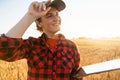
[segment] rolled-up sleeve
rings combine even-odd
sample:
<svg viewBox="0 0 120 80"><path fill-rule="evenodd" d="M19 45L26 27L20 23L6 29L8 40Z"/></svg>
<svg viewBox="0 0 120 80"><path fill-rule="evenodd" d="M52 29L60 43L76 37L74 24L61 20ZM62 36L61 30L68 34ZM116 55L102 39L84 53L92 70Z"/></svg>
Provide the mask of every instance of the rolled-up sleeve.
<svg viewBox="0 0 120 80"><path fill-rule="evenodd" d="M25 39L27 40L23 40L22 38L10 38L6 36L4 35L6 34L2 34L0 37L0 59L8 61L14 61L24 58L28 57L27 56L27 54L29 50L29 46L30 44L29 40Z"/></svg>

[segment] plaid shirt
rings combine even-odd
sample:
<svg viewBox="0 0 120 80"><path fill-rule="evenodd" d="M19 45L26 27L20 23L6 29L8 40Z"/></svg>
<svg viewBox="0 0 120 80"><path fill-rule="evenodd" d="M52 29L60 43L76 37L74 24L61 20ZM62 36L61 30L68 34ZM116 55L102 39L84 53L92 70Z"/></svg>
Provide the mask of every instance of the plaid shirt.
<svg viewBox="0 0 120 80"><path fill-rule="evenodd" d="M75 79L72 77L77 71L79 67L80 62L80 58L79 54L75 45L72 41L68 40L65 39L63 35L59 34L57 37L56 46L54 51L51 50L47 42L47 38L46 34L43 33L41 37L37 38L35 38L31 37L27 39L17 38L10 38L3 35L0 38L0 59L8 61L15 61L21 59L26 58L28 63L28 80L83 80L81 79Z"/></svg>

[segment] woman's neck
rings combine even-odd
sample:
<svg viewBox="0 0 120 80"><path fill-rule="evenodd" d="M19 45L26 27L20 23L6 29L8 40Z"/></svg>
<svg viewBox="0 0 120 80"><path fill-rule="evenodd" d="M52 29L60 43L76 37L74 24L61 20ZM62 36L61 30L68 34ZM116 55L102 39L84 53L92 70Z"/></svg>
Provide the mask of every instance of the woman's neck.
<svg viewBox="0 0 120 80"><path fill-rule="evenodd" d="M56 34L54 33L45 33L49 39L50 38L55 39L56 38Z"/></svg>

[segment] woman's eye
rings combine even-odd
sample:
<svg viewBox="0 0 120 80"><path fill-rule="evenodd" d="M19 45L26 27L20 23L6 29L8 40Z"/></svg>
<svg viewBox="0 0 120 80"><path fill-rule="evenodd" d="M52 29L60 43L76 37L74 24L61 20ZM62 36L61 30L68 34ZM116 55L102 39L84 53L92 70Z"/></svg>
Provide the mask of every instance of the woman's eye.
<svg viewBox="0 0 120 80"><path fill-rule="evenodd" d="M52 17L52 15L48 15L46 16L47 18Z"/></svg>
<svg viewBox="0 0 120 80"><path fill-rule="evenodd" d="M58 14L54 15L53 14L49 14L45 16L47 17L45 18L52 18L50 17L60 16Z"/></svg>

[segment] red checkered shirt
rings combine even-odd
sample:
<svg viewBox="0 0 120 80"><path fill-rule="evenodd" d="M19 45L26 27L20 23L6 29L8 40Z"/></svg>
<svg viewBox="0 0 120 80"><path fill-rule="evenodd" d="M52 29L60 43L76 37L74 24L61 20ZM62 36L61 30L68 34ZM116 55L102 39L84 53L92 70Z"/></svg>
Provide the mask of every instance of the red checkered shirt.
<svg viewBox="0 0 120 80"><path fill-rule="evenodd" d="M51 50L47 42L47 37L45 33L43 33L41 37L35 38L31 37L27 39L17 38L11 38L4 36L6 35L1 35L0 40L0 59L8 61L14 61L25 58L27 59L28 67L28 80L83 80L81 79L74 79L72 76L78 71L80 62L80 56L77 49L75 44L72 41L65 39L63 35L59 34L57 38L55 49L54 51Z"/></svg>

